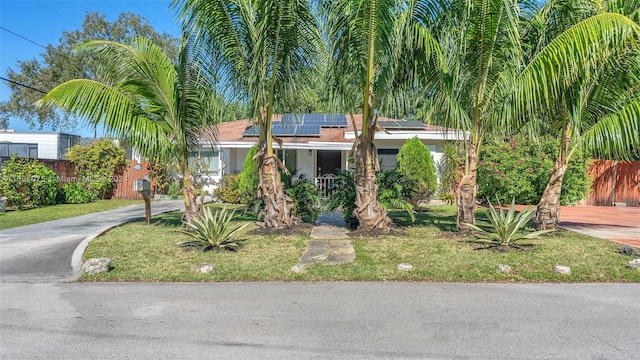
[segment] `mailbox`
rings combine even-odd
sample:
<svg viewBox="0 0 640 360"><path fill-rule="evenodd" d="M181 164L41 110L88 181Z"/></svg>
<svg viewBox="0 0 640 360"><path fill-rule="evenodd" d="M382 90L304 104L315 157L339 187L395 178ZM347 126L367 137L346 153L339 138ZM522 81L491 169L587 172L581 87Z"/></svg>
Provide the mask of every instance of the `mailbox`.
<svg viewBox="0 0 640 360"><path fill-rule="evenodd" d="M147 191L148 193L151 189L151 184L149 180L145 179L138 179L134 181L134 190L140 192Z"/></svg>

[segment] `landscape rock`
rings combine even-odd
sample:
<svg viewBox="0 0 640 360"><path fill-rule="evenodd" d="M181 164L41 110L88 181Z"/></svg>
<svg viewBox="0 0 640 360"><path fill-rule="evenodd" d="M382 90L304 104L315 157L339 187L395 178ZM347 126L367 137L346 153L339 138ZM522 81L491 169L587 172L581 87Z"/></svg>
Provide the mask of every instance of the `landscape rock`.
<svg viewBox="0 0 640 360"><path fill-rule="evenodd" d="M500 273L508 274L510 273L512 268L508 265L504 264L498 264L497 267L497 272Z"/></svg>
<svg viewBox="0 0 640 360"><path fill-rule="evenodd" d="M112 260L109 258L91 258L86 260L82 267L83 272L89 275L93 275L108 272L110 268Z"/></svg>
<svg viewBox="0 0 640 360"><path fill-rule="evenodd" d="M399 270L404 271L409 271L413 269L413 265L409 263L402 263L397 266L398 271Z"/></svg>
<svg viewBox="0 0 640 360"><path fill-rule="evenodd" d="M627 263L627 267L634 269L636 269L640 271L640 258L638 259L634 259L630 261Z"/></svg>
<svg viewBox="0 0 640 360"><path fill-rule="evenodd" d="M556 266L553 268L553 272L565 275L571 275L571 268L567 266Z"/></svg>
<svg viewBox="0 0 640 360"><path fill-rule="evenodd" d="M305 266L300 264L295 264L291 269L292 272L296 273L301 274L306 272L306 268Z"/></svg>
<svg viewBox="0 0 640 360"><path fill-rule="evenodd" d="M626 244L622 244L618 249L619 253L623 254L628 255L640 256L640 250L637 248L633 246Z"/></svg>
<svg viewBox="0 0 640 360"><path fill-rule="evenodd" d="M212 272L214 269L214 265L212 264L199 264L195 265L192 265L191 270L192 272L205 274L208 273Z"/></svg>

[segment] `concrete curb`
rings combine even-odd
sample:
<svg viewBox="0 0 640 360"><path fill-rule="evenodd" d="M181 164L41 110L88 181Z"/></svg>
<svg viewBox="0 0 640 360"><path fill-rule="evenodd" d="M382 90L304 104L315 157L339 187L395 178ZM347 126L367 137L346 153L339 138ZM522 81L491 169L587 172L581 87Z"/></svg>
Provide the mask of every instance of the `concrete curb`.
<svg viewBox="0 0 640 360"><path fill-rule="evenodd" d="M75 249L72 255L71 263L73 275L61 281L64 282L73 282L78 280L82 273L82 261L86 250L90 242L110 230L124 225L128 223L146 219L143 217L134 217L109 225L103 227L86 237ZM162 214L176 211L180 211L180 207L169 209L152 214L152 216L156 216Z"/></svg>

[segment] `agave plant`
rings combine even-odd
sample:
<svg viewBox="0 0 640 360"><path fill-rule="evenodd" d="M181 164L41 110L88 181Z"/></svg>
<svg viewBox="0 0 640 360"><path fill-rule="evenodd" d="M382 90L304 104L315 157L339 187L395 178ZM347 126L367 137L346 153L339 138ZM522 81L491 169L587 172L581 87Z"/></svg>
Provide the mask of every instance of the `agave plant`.
<svg viewBox="0 0 640 360"><path fill-rule="evenodd" d="M211 209L205 207L200 218L193 219L191 222L182 221L187 226L187 230L177 230L191 237L195 240L186 241L177 243L176 246L187 247L197 247L203 250L228 250L235 251L239 244L232 239L236 234L249 224L245 223L230 229L229 225L236 211L229 212L226 207L213 213Z"/></svg>
<svg viewBox="0 0 640 360"><path fill-rule="evenodd" d="M521 240L538 238L542 234L554 231L552 230L543 230L531 232L520 232L528 225L535 213L536 209L532 209L526 208L516 214L515 209L515 198L514 198L509 209L505 211L498 200L498 210L489 202L489 210L485 212L491 224L491 231L486 231L473 224L465 224L470 228L478 231L482 233L482 237L477 240L479 242L488 243L505 246L510 246L517 241Z"/></svg>

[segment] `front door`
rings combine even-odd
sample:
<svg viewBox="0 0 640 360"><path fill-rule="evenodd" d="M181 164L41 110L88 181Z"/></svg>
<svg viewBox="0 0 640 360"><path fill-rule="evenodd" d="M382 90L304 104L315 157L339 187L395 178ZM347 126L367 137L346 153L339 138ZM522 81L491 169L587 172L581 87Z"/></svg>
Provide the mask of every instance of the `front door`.
<svg viewBox="0 0 640 360"><path fill-rule="evenodd" d="M327 150L317 150L317 165L318 171L317 176L319 177L323 175L332 174L337 175L341 168L341 164L342 160L341 151Z"/></svg>

